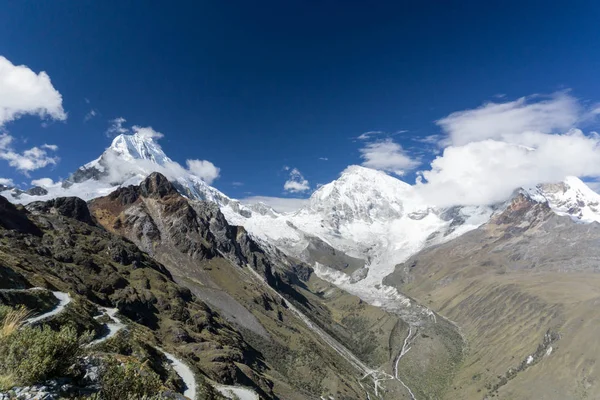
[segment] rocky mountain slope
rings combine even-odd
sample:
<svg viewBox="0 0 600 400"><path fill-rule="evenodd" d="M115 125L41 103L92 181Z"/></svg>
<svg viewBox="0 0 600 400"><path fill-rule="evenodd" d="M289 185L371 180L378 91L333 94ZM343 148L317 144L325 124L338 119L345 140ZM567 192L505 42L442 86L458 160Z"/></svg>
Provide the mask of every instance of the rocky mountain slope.
<svg viewBox="0 0 600 400"><path fill-rule="evenodd" d="M266 398L274 398L261 354L251 347L235 329L187 289L177 284L165 267L155 261L129 241L108 232L97 224L83 201L77 198L60 198L47 202L32 202L25 209L16 207L0 196L0 291L39 287L70 294L71 299L66 311L46 322L52 327L72 326L79 332L91 331L93 336L103 336L103 323L94 318L102 307L113 307L128 322L128 328L106 342L113 357L138 357L142 362L147 361L162 378L165 384L175 390L182 390L180 380L156 348L167 349L191 365L196 374L201 392L208 396L213 382L250 384ZM24 302L17 297L5 296L1 302L13 306ZM30 300L24 303L36 310L38 302Z"/></svg>
<svg viewBox="0 0 600 400"><path fill-rule="evenodd" d="M596 223L582 224L577 217L557 215L548 202L539 202L538 193L519 191L506 208L481 227L449 242L423 250L396 267L395 272L383 280L385 284L393 286L455 321L461 328L468 343L468 352L446 397L456 399L476 399L492 396L503 398L585 399L599 397L598 374L594 366L598 361L600 350L593 339L597 334L596 320L600 317L597 306L600 301L600 226ZM567 192L577 185L565 184L552 186L554 194Z"/></svg>
<svg viewBox="0 0 600 400"><path fill-rule="evenodd" d="M56 327L74 323L79 331L91 330L100 337L103 326L95 317L98 311L107 307L122 315L116 325L124 318L128 325L103 345L118 353L124 340L126 350L141 339L145 346L165 349L186 362L206 390L221 384L250 386L262 398L305 399L326 396L343 399L363 398L369 394L375 398L408 398L408 394L399 382L389 378L390 358L401 344L402 322L396 317L370 306L311 275L310 269L276 254L267 256L240 228L229 226L213 203L192 202L181 196L164 176L154 173L140 185L124 188L91 204L91 214L85 202L77 198L63 198L27 204L27 209L17 208L2 198L0 217L2 228L0 251L2 289L44 287L72 294L74 301L68 312L49 322ZM159 352L148 356L164 377L171 371ZM119 235L129 236L139 245L148 249L153 257L164 260L168 269ZM271 260L287 262L276 267Z"/></svg>
<svg viewBox="0 0 600 400"><path fill-rule="evenodd" d="M407 395L406 390L392 380L384 385L356 368L355 359L359 359L360 368L382 376L390 369L391 355L399 351L402 321L380 309L367 305L314 276L310 267L286 256L274 248L263 249L249 237L244 228L229 225L215 203L191 200L182 196L164 176L154 173L139 185L121 188L110 195L90 201L90 209L99 222L110 231L128 238L166 265L179 283L215 308L240 330L245 338L265 355L265 362L273 368L274 390L286 398L302 398L324 395L340 398L362 398L366 391L384 398ZM289 385L302 388L307 394L290 390Z"/></svg>

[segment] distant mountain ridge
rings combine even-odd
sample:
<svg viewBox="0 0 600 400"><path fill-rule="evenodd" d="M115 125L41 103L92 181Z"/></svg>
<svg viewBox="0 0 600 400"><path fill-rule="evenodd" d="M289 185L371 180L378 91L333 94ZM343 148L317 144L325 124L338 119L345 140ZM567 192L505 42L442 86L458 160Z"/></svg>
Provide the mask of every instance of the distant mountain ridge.
<svg viewBox="0 0 600 400"><path fill-rule="evenodd" d="M457 206L439 209L424 202L414 187L383 172L359 166L349 166L336 180L321 187L313 193L307 206L293 213L279 213L265 204L245 205L214 188L168 157L154 139L136 133L132 135L118 135L100 157L81 167L66 180L52 186L24 191L4 187L3 195L13 202L26 203L63 196L76 196L88 200L106 195L120 187L139 183L152 172L159 172L165 175L182 194L192 199L212 201L218 205L229 223L244 226L250 234L260 242L275 246L287 254L314 265L316 261L314 250L315 246L348 258L365 260L363 267L351 271L355 292L371 292L396 265L424 248L450 240L476 228L488 221L496 211L503 208L502 204L483 206ZM555 213L569 216L576 221L584 223L600 221L600 196L576 177L568 177L562 182L521 189L537 202L546 202ZM330 264L340 264L334 260Z"/></svg>

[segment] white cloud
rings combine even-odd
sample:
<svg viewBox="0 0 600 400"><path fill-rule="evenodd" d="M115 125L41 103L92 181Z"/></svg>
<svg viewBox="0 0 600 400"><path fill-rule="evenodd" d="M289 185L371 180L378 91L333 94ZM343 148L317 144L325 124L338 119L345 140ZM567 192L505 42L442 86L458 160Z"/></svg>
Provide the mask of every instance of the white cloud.
<svg viewBox="0 0 600 400"><path fill-rule="evenodd" d="M48 187L52 187L58 185L50 178L41 178L39 179L35 179L31 181L31 185L35 186Z"/></svg>
<svg viewBox="0 0 600 400"><path fill-rule="evenodd" d="M547 98L530 97L499 104L489 103L479 108L454 113L438 122L448 136L451 143L431 164L430 170L419 172L420 178L416 186L429 202L442 206L461 204L470 205L491 204L506 200L515 189L547 182L557 182L571 175L582 177L600 177L600 136L594 132L587 134L571 126L587 122L595 113L581 106L576 99L563 92Z"/></svg>
<svg viewBox="0 0 600 400"><path fill-rule="evenodd" d="M118 117L114 119L109 121L110 125L106 132L107 136L116 136L122 134L126 134L130 133L129 129L128 129L122 126L126 121L126 119L122 117Z"/></svg>
<svg viewBox="0 0 600 400"><path fill-rule="evenodd" d="M219 177L220 172L220 168L216 167L212 162L204 160L186 160L187 167L189 172L197 176L210 185L213 181Z"/></svg>
<svg viewBox="0 0 600 400"><path fill-rule="evenodd" d="M136 125L132 127L132 131L136 134L145 138L160 139L164 137L165 136L161 133L155 130L151 127L141 127Z"/></svg>
<svg viewBox="0 0 600 400"><path fill-rule="evenodd" d="M42 168L48 165L54 165L59 161L58 157L49 155L47 151L55 151L59 146L45 144L40 147L33 147L20 153L14 150L11 145L14 139L13 137L5 133L0 135L0 158L9 162L9 165L13 167L27 175L28 172Z"/></svg>
<svg viewBox="0 0 600 400"><path fill-rule="evenodd" d="M16 66L4 57L0 55L0 126L27 114L37 115L41 118L49 118L57 120L65 120L67 116L62 107L62 96L53 86L47 73L43 71L37 74L25 65Z"/></svg>
<svg viewBox="0 0 600 400"><path fill-rule="evenodd" d="M283 198L278 197L260 196L253 196L242 199L241 202L247 204L252 204L263 203L271 207L276 211L284 213L296 211L305 206L309 204L309 199Z"/></svg>
<svg viewBox="0 0 600 400"><path fill-rule="evenodd" d="M370 140L376 138L374 137L388 136L392 136L408 132L407 130L398 130L398 131L391 133L383 131L369 131L362 134L357 137L356 138L356 139L361 140Z"/></svg>
<svg viewBox="0 0 600 400"><path fill-rule="evenodd" d="M137 125L132 126L131 129L124 126L124 124L127 120L123 117L119 117L109 121L109 127L106 132L107 136L111 137L116 136L122 134L136 134L145 138L152 139L160 139L164 137L164 134L155 130L151 126L144 127Z"/></svg>
<svg viewBox="0 0 600 400"><path fill-rule="evenodd" d="M232 186L236 187L240 187L244 185L244 183L243 182L235 181L231 183L232 185Z"/></svg>
<svg viewBox="0 0 600 400"><path fill-rule="evenodd" d="M319 160L323 161L327 161L330 159L327 157L319 157Z"/></svg>
<svg viewBox="0 0 600 400"><path fill-rule="evenodd" d="M487 103L477 109L456 112L435 122L448 134L452 145L458 146L485 139L504 140L508 137L528 132L560 133L568 130L585 116L577 100L565 92L558 92L547 98L536 96L523 97L514 101L502 103Z"/></svg>
<svg viewBox="0 0 600 400"><path fill-rule="evenodd" d="M404 174L406 170L410 170L415 168L419 165L419 161L411 158L399 144L390 139L368 143L360 149L361 157L363 161L362 165L366 167L393 173L400 176Z"/></svg>
<svg viewBox="0 0 600 400"><path fill-rule="evenodd" d="M0 150L3 150L9 148L12 143L14 139L13 137L5 133L1 134L0 135Z"/></svg>
<svg viewBox="0 0 600 400"><path fill-rule="evenodd" d="M12 179L6 178L0 178L0 185L9 186L13 186L14 184Z"/></svg>
<svg viewBox="0 0 600 400"><path fill-rule="evenodd" d="M94 118L98 114L96 110L95 109L91 109L84 117L84 122L86 122Z"/></svg>
<svg viewBox="0 0 600 400"><path fill-rule="evenodd" d="M43 144L41 147L44 149L47 149L52 151L56 151L58 150L58 146L56 145L47 144Z"/></svg>
<svg viewBox="0 0 600 400"><path fill-rule="evenodd" d="M447 136L440 134L433 134L428 136L420 137L414 137L410 140L428 145L433 145L437 147L444 147L451 144Z"/></svg>
<svg viewBox="0 0 600 400"><path fill-rule="evenodd" d="M356 138L356 139L361 140L366 140L370 139L374 136L385 134L385 132L381 131L369 131L363 133L357 137Z"/></svg>
<svg viewBox="0 0 600 400"><path fill-rule="evenodd" d="M289 179L284 183L284 190L288 192L295 193L305 192L309 190L310 186L309 181L305 179L301 172L296 168L290 169ZM287 167L286 170L289 170Z"/></svg>

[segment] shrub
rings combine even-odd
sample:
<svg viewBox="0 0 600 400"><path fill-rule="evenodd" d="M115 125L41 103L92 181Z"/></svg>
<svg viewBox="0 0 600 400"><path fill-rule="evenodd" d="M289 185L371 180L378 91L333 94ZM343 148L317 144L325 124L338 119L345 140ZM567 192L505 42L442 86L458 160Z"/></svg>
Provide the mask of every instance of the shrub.
<svg viewBox="0 0 600 400"><path fill-rule="evenodd" d="M28 385L55 377L66 375L82 351L81 341L73 327L63 327L58 331L54 331L48 327L35 327L25 326L18 330L5 328L3 332L9 332L5 335L0 337L0 353L2 357L0 361L0 375L6 377L14 376L14 385ZM21 326L14 320L7 322L11 313L5 316L3 326Z"/></svg>
<svg viewBox="0 0 600 400"><path fill-rule="evenodd" d="M145 364L131 358L121 363L115 360L106 361L102 369L101 376L101 388L98 396L104 400L119 400L133 398L141 398L155 396L160 390L162 386L159 375Z"/></svg>

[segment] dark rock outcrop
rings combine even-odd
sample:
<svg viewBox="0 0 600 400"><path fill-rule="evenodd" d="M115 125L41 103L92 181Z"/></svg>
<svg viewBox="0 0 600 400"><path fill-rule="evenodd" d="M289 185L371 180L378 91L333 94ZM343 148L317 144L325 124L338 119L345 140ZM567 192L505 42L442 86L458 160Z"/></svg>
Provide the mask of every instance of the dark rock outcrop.
<svg viewBox="0 0 600 400"><path fill-rule="evenodd" d="M48 191L44 188L39 186L35 186L25 191L25 193L31 196L40 196L47 195L48 193Z"/></svg>
<svg viewBox="0 0 600 400"><path fill-rule="evenodd" d="M33 213L51 213L61 215L65 217L72 218L85 223L95 226L96 224L90 213L85 201L77 197L62 197L42 202L34 202L27 205L26 209Z"/></svg>
<svg viewBox="0 0 600 400"><path fill-rule="evenodd" d="M39 236L41 235L41 230L27 218L26 212L24 209L20 208L11 203L4 197L0 196L0 227L6 229Z"/></svg>
<svg viewBox="0 0 600 400"><path fill-rule="evenodd" d="M178 193L174 186L168 180L165 176L159 173L154 172L145 179L139 186L140 190L140 194L145 197L157 197L161 198L170 195L176 194Z"/></svg>

